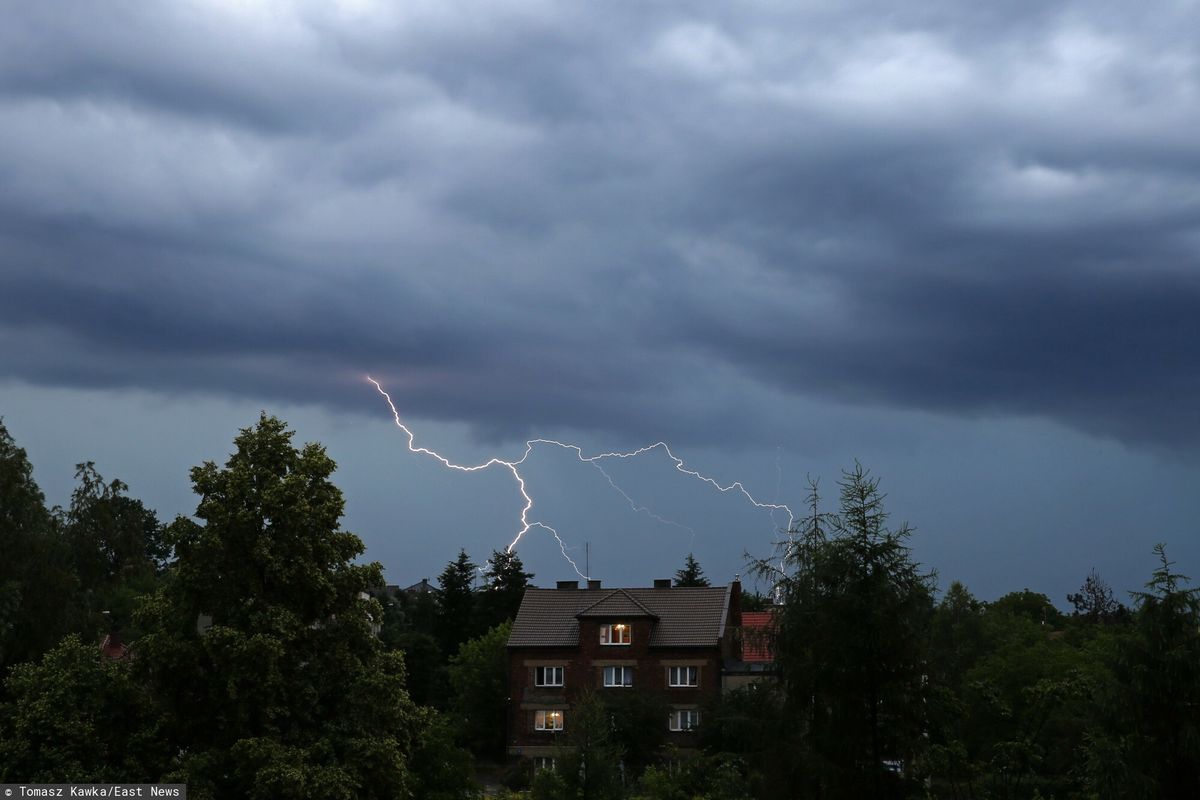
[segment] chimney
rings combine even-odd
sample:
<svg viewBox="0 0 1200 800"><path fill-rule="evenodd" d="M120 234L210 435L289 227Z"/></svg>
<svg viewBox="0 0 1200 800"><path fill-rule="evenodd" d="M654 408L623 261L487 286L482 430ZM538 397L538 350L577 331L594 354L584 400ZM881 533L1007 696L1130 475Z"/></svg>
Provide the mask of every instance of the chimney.
<svg viewBox="0 0 1200 800"><path fill-rule="evenodd" d="M574 590L578 589L578 581L561 580L557 581L556 588L559 590Z"/></svg>
<svg viewBox="0 0 1200 800"><path fill-rule="evenodd" d="M729 624L738 628L742 626L742 587L740 581L740 574L731 582L728 615Z"/></svg>
<svg viewBox="0 0 1200 800"><path fill-rule="evenodd" d="M659 589L667 589L671 588L672 583L671 579L667 578L668 579L655 579L653 583L654 588Z"/></svg>
<svg viewBox="0 0 1200 800"><path fill-rule="evenodd" d="M725 634L721 643L723 656L735 658L740 661L744 659L744 637L742 613L742 590L739 573L730 584L728 598L728 605L726 617Z"/></svg>
<svg viewBox="0 0 1200 800"><path fill-rule="evenodd" d="M600 580L589 579L587 582L587 588L591 590L597 590L602 588L602 581Z"/></svg>

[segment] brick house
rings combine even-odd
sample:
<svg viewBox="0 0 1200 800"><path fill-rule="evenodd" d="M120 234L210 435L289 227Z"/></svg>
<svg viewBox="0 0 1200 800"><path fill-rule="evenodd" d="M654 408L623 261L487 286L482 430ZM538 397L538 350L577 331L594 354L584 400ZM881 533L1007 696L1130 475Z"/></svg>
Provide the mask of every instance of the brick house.
<svg viewBox="0 0 1200 800"><path fill-rule="evenodd" d="M527 589L508 640L509 676L509 717L506 748L509 756L539 760L552 757L570 728L572 701L587 688L599 693L640 692L657 694L671 708L669 718L662 721L669 743L685 750L695 746L693 729L698 725L702 706L721 692L724 659L740 658L741 590L739 581L724 587L672 587L670 580L656 580L653 588L603 589L599 581L589 581L585 589L573 581L558 582L558 589Z"/></svg>

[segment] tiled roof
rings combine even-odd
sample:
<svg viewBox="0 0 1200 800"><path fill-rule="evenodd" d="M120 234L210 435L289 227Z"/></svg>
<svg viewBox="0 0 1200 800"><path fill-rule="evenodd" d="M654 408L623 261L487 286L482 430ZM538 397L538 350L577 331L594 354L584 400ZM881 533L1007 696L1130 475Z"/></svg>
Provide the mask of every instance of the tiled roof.
<svg viewBox="0 0 1200 800"><path fill-rule="evenodd" d="M645 606L623 589L618 589L610 591L590 606L578 612L575 616L579 618L620 617L647 617L658 618L656 614L648 610Z"/></svg>
<svg viewBox="0 0 1200 800"><path fill-rule="evenodd" d="M640 588L563 590L530 588L525 593L508 641L508 647L573 647L579 644L579 623L577 615L593 618L604 616L635 616L632 609L638 607L642 609L636 616L657 616L649 646L716 646L723 633L729 594L729 587L676 587L663 589ZM614 611L608 613L610 601Z"/></svg>
<svg viewBox="0 0 1200 800"><path fill-rule="evenodd" d="M769 637L773 621L773 612L742 612L743 641L742 646L742 661L747 662L774 662L774 657Z"/></svg>

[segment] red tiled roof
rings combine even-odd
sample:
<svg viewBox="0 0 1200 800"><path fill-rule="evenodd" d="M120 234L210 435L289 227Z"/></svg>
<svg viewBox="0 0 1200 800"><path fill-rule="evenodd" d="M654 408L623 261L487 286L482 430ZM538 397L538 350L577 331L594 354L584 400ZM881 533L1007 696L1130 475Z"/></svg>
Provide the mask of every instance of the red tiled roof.
<svg viewBox="0 0 1200 800"><path fill-rule="evenodd" d="M747 662L774 662L774 656L771 646L770 637L774 614L771 610L763 612L742 612L743 641L742 648L742 661Z"/></svg>
<svg viewBox="0 0 1200 800"><path fill-rule="evenodd" d="M103 656L110 659L121 659L127 657L130 648L122 642L119 634L107 634L100 643L100 651Z"/></svg>

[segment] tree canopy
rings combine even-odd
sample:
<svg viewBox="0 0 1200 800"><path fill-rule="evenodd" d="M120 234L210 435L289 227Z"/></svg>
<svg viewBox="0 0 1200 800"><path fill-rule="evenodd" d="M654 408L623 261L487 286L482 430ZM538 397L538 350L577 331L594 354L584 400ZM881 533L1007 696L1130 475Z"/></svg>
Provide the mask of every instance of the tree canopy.
<svg viewBox="0 0 1200 800"><path fill-rule="evenodd" d="M760 562L759 572L775 576L785 598L778 617L775 650L790 715L796 720L798 789L802 796L882 796L895 778L893 764L915 765L923 737L929 633L934 579L913 560L907 544L911 531L907 525L890 529L877 481L859 465L842 475L839 512L822 512L815 482L810 490L810 513L781 545L781 562Z"/></svg>
<svg viewBox="0 0 1200 800"><path fill-rule="evenodd" d="M203 524L180 518L169 527L168 538L178 556L167 583L141 615L148 633L138 642L137 668L144 674L171 721L170 739L180 748L167 773L184 778L196 797L397 797L411 790L408 757L425 718L405 692L402 656L384 652L373 630L381 608L365 594L368 587L381 583L381 566L352 562L364 549L356 535L337 528L343 509L341 492L329 481L335 465L319 445L291 446L292 434L281 420L264 415L235 439L236 450L222 468L209 461L192 470L193 487L200 498L195 515ZM212 619L207 631L196 621Z"/></svg>
<svg viewBox="0 0 1200 800"><path fill-rule="evenodd" d="M69 632L82 630L85 626L79 601L81 584L73 569L71 554L60 533L55 520L46 507L43 494L33 478L33 471L24 449L18 446L0 420L0 554L0 656L0 674L11 665L39 657Z"/></svg>

